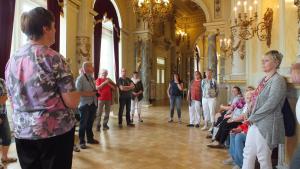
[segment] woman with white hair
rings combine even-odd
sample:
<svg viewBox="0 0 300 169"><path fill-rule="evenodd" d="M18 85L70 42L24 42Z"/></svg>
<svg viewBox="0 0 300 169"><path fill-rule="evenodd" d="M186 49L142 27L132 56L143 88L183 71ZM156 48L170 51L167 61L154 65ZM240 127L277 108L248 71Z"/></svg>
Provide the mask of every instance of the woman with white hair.
<svg viewBox="0 0 300 169"><path fill-rule="evenodd" d="M285 79L276 71L279 69L283 56L281 53L275 50L267 51L262 60L263 71L265 72L265 77L263 78L254 92L252 100L254 104L252 111L252 113L249 118L248 122L251 126L248 131L244 150L243 169L254 169L256 157L257 157L260 164L260 168L267 169L272 169L272 165L271 158L272 150L280 144L283 144L285 136L283 116L281 111L286 97L286 91L287 89Z"/></svg>

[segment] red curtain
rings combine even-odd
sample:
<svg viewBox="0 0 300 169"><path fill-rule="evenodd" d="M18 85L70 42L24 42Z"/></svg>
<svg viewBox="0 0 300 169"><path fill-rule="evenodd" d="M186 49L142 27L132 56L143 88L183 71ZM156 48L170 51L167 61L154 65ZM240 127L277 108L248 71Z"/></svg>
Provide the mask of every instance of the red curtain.
<svg viewBox="0 0 300 169"><path fill-rule="evenodd" d="M54 14L55 20L55 27L56 31L55 36L55 42L51 47L52 49L58 51L59 53L60 41L60 13L63 13L63 0L47 0L47 6L48 10L49 10Z"/></svg>
<svg viewBox="0 0 300 169"><path fill-rule="evenodd" d="M9 61L10 55L10 54L12 39L13 26L15 9L15 0L0 0L0 40L0 56L1 60L0 65L0 78L4 78L5 74L5 69L8 59Z"/></svg>
<svg viewBox="0 0 300 169"><path fill-rule="evenodd" d="M120 34L120 30L118 18L116 10L110 0L96 0L96 1L94 5L94 9L98 14L95 18L96 21L103 18L104 14L106 14L107 19L112 19L112 20L114 27L113 33L114 47L115 70L115 76L117 80L119 77L119 48ZM95 27L94 34L94 60L95 74L95 78L99 77L98 76L99 69L100 63L101 46L102 28L102 23L98 23Z"/></svg>

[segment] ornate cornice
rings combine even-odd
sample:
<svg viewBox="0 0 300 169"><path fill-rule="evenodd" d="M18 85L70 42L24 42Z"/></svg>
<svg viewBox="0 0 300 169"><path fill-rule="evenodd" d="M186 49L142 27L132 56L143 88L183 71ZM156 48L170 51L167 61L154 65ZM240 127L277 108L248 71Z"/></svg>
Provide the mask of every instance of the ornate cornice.
<svg viewBox="0 0 300 169"><path fill-rule="evenodd" d="M224 80L224 83L233 84L245 84L248 82L245 80Z"/></svg>

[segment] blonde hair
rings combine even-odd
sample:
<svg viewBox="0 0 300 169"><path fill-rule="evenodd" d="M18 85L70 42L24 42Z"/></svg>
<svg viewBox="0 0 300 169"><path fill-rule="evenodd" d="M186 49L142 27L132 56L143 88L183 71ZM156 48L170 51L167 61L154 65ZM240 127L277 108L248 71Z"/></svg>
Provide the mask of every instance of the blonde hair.
<svg viewBox="0 0 300 169"><path fill-rule="evenodd" d="M276 68L279 69L283 58L283 56L279 51L275 50L271 50L267 52L266 51L265 56L270 56L270 57L273 61L278 62L278 64Z"/></svg>

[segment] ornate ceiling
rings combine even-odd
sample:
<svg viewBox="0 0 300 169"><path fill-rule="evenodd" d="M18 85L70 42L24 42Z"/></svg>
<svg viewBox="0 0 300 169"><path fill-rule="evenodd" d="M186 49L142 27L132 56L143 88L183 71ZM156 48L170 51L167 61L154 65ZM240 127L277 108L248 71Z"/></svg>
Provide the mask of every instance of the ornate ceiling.
<svg viewBox="0 0 300 169"><path fill-rule="evenodd" d="M190 0L174 0L175 2L175 13L176 25L176 29L180 29L183 30L188 33L190 40L191 43L195 43L194 42L203 32L205 32L205 29L203 25L206 21L206 19L204 11L194 2Z"/></svg>

